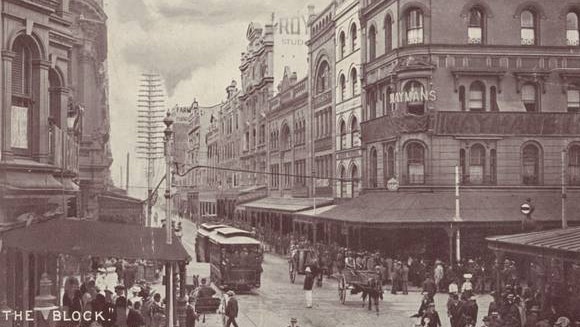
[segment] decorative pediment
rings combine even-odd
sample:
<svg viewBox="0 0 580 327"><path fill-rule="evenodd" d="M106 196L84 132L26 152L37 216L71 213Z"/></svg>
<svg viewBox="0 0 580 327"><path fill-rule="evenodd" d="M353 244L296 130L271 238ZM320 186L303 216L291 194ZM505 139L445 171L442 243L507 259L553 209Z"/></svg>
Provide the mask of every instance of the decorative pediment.
<svg viewBox="0 0 580 327"><path fill-rule="evenodd" d="M569 88L571 84L575 83L576 84L580 84L580 72L572 71L567 70L569 71L561 71L559 74L562 81L561 86L562 84L562 92L565 94Z"/></svg>
<svg viewBox="0 0 580 327"><path fill-rule="evenodd" d="M472 76L491 77L495 77L497 80L498 89L498 93L502 92L501 82L506 73L506 70L484 69L462 68L457 69L453 69L452 73L454 77L454 91L458 92L459 83L459 79L463 76Z"/></svg>
<svg viewBox="0 0 580 327"><path fill-rule="evenodd" d="M539 86L542 93L546 93L545 84L546 80L549 76L550 72L548 71L521 71L513 73L516 79L517 94L521 92L521 89L524 84L529 82L537 84Z"/></svg>

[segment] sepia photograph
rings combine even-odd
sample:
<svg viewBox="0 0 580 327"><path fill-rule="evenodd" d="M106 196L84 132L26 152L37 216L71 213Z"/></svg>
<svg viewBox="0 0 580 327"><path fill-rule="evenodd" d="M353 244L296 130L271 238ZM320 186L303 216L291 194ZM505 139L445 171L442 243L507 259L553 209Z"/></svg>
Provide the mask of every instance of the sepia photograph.
<svg viewBox="0 0 580 327"><path fill-rule="evenodd" d="M0 0L0 327L580 327L580 1L573 0Z"/></svg>

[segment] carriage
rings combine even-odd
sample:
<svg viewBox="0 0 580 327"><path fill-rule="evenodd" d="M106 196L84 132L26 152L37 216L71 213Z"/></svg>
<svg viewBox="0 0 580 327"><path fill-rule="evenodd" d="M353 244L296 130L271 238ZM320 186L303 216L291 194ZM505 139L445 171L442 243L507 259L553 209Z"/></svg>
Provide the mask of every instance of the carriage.
<svg viewBox="0 0 580 327"><path fill-rule="evenodd" d="M338 296L341 304L345 304L346 300L347 291L350 290L351 294L357 294L363 292L363 294L369 294L374 291L376 291L377 285L376 283L381 283L380 279L380 275L377 271L367 270L356 270L347 268L342 270L342 272L336 275L338 283Z"/></svg>

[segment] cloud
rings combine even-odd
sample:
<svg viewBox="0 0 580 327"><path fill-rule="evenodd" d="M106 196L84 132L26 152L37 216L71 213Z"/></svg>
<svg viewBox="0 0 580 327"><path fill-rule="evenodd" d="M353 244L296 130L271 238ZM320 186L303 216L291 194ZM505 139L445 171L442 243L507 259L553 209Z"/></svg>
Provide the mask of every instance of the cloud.
<svg viewBox="0 0 580 327"><path fill-rule="evenodd" d="M163 3L158 7L160 15L168 19L175 19L181 22L191 20L206 24L229 24L235 22L251 20L258 16L266 14L273 11L273 7L270 1L249 0L243 1L223 1L216 0L212 1L183 1L177 4Z"/></svg>

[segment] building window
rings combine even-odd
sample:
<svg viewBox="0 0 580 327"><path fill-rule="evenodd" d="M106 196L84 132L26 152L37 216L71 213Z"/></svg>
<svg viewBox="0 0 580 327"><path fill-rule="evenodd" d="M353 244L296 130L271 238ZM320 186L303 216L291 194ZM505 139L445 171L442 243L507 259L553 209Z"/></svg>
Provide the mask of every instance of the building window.
<svg viewBox="0 0 580 327"><path fill-rule="evenodd" d="M468 44L483 44L484 18L483 11L478 8L472 8L469 13L468 32Z"/></svg>
<svg viewBox="0 0 580 327"><path fill-rule="evenodd" d="M351 71L351 87L352 97L354 97L357 93L358 83L358 79L357 72L355 68L354 67Z"/></svg>
<svg viewBox="0 0 580 327"><path fill-rule="evenodd" d="M341 150L347 148L347 133L345 121L341 120L340 125L340 148Z"/></svg>
<svg viewBox="0 0 580 327"><path fill-rule="evenodd" d="M351 169L351 195L353 198L357 196L358 195L358 191L359 185L358 187L359 181L358 167L355 165L353 165Z"/></svg>
<svg viewBox="0 0 580 327"><path fill-rule="evenodd" d="M373 119L377 117L376 108L377 97L376 92L375 90L370 90L367 96L367 105L369 112L369 119Z"/></svg>
<svg viewBox="0 0 580 327"><path fill-rule="evenodd" d="M387 14L385 21L385 27L384 25L385 33L385 53L392 51L392 25L393 25L391 16Z"/></svg>
<svg viewBox="0 0 580 327"><path fill-rule="evenodd" d="M495 149L491 149L493 150L490 150L490 181L493 185L494 184L497 182L497 152Z"/></svg>
<svg viewBox="0 0 580 327"><path fill-rule="evenodd" d="M470 111L485 111L485 87L483 83L479 81L475 81L470 85L469 96L470 97L469 102L469 107Z"/></svg>
<svg viewBox="0 0 580 327"><path fill-rule="evenodd" d="M378 160L376 148L372 147L370 153L370 165L369 169L370 171L369 180L369 184L370 188L377 188L378 186Z"/></svg>
<svg viewBox="0 0 580 327"><path fill-rule="evenodd" d="M360 133L359 126L357 118L354 116L352 117L351 126L351 145L352 147L356 147L360 146Z"/></svg>
<svg viewBox="0 0 580 327"><path fill-rule="evenodd" d="M540 182L540 149L535 144L529 144L524 147L522 151L523 177L523 185L538 185Z"/></svg>
<svg viewBox="0 0 580 327"><path fill-rule="evenodd" d="M31 90L32 78L32 52L27 42L23 37L19 37L14 43L14 48L15 56L12 63L12 92L11 125L11 146L15 154L20 155L30 155L32 141L31 134L32 126L31 115L33 99Z"/></svg>
<svg viewBox="0 0 580 327"><path fill-rule="evenodd" d="M350 31L351 43L351 51L354 52L357 44L357 28L356 24L352 24L351 27Z"/></svg>
<svg viewBox="0 0 580 327"><path fill-rule="evenodd" d="M464 183L468 182L469 178L466 171L466 166L467 168L466 161L466 154L465 149L460 149L459 156L459 161L460 175L460 180L463 184Z"/></svg>
<svg viewBox="0 0 580 327"><path fill-rule="evenodd" d="M340 48L339 50L340 55L340 59L343 59L345 55L346 41L344 32L341 32L339 38L339 44Z"/></svg>
<svg viewBox="0 0 580 327"><path fill-rule="evenodd" d="M537 45L537 38L536 34L537 28L536 23L537 25L537 20L535 15L532 11L528 10L524 10L521 14L520 18L521 20L521 45Z"/></svg>
<svg viewBox="0 0 580 327"><path fill-rule="evenodd" d="M323 61L319 66L317 73L316 82L316 94L319 94L325 92L329 87L329 66L327 62Z"/></svg>
<svg viewBox="0 0 580 327"><path fill-rule="evenodd" d="M394 148L392 145L388 145L384 151L384 174L385 186L390 179L395 177L395 153Z"/></svg>
<svg viewBox="0 0 580 327"><path fill-rule="evenodd" d="M580 113L580 88L576 86L571 86L567 91L567 111L570 113Z"/></svg>
<svg viewBox="0 0 580 327"><path fill-rule="evenodd" d="M279 184L279 167L276 163L275 165L271 165L270 169L271 171L271 186L273 189L277 189Z"/></svg>
<svg viewBox="0 0 580 327"><path fill-rule="evenodd" d="M342 101L346 100L346 91L347 93L346 79L344 75L345 74L341 74L340 79L341 101L342 99Z"/></svg>
<svg viewBox="0 0 580 327"><path fill-rule="evenodd" d="M283 168L283 172L284 176L283 181L284 179L284 188L286 189L290 189L292 185L291 182L291 176L292 170L291 172L292 163L290 162L286 163L284 163Z"/></svg>
<svg viewBox="0 0 580 327"><path fill-rule="evenodd" d="M499 111L499 108L497 102L497 91L495 86L492 86L490 89L490 101L491 111L495 112Z"/></svg>
<svg viewBox="0 0 580 327"><path fill-rule="evenodd" d="M580 145L574 144L569 148L568 155L569 182L572 185L580 185Z"/></svg>
<svg viewBox="0 0 580 327"><path fill-rule="evenodd" d="M465 111L466 109L466 101L465 92L465 88L464 86L460 86L459 89L459 100L461 108L461 111Z"/></svg>
<svg viewBox="0 0 580 327"><path fill-rule="evenodd" d="M391 104L390 99L392 94L394 93L392 88L390 87L388 87L386 91L385 97L384 100L383 115L390 116L392 115L393 108L393 104Z"/></svg>
<svg viewBox="0 0 580 327"><path fill-rule="evenodd" d="M522 101L527 112L537 112L539 111L537 97L537 89L536 85L527 83L529 84L523 84L521 92L522 96Z"/></svg>
<svg viewBox="0 0 580 327"><path fill-rule="evenodd" d="M407 113L415 115L423 115L425 112L425 102L421 100L422 94L426 93L425 92L423 85L419 82L415 80L407 82L405 86L404 91L409 94L411 99L415 99L407 103Z"/></svg>
<svg viewBox="0 0 580 327"><path fill-rule="evenodd" d="M566 17L566 38L568 46L578 46L580 43L580 39L579 18L577 12L569 12Z"/></svg>
<svg viewBox="0 0 580 327"><path fill-rule="evenodd" d="M374 60L376 57L376 30L375 25L371 26L368 33L369 33L368 37L369 47L369 60Z"/></svg>
<svg viewBox="0 0 580 327"><path fill-rule="evenodd" d="M345 198L347 195L347 183L346 179L347 179L346 173L346 169L341 164L340 173L340 192L339 197L341 198Z"/></svg>
<svg viewBox="0 0 580 327"><path fill-rule="evenodd" d="M422 144L416 142L412 142L407 145L407 166L408 180L409 184L423 184L425 181L425 150Z"/></svg>
<svg viewBox="0 0 580 327"><path fill-rule="evenodd" d="M410 10L407 14L406 21L407 45L419 44L423 44L423 27L424 23L423 18L423 12L419 9L416 8Z"/></svg>
<svg viewBox="0 0 580 327"><path fill-rule="evenodd" d="M284 124L282 128L281 137L281 142L282 150L286 150L290 149L291 145L291 133L290 129L287 124Z"/></svg>
<svg viewBox="0 0 580 327"><path fill-rule="evenodd" d="M484 172L486 154L485 149L481 144L474 144L470 149L470 158L469 175L469 179L470 183L475 184L481 184L484 182L485 170Z"/></svg>

